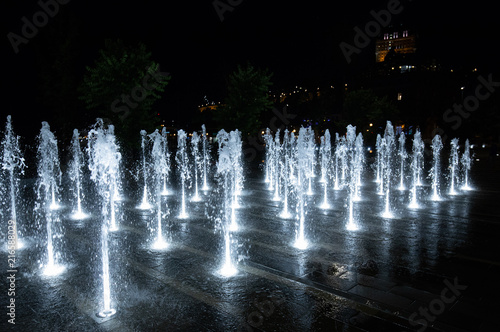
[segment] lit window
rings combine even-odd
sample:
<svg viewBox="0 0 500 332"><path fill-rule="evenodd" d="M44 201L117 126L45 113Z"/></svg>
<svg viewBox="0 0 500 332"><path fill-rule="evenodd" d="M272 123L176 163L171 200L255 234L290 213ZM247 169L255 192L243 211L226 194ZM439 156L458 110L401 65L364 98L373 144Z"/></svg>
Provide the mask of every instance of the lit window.
<svg viewBox="0 0 500 332"><path fill-rule="evenodd" d="M389 36L388 33L385 33L384 36L384 40L387 40Z"/></svg>
<svg viewBox="0 0 500 332"><path fill-rule="evenodd" d="M398 32L394 32L394 38L398 38Z"/></svg>
<svg viewBox="0 0 500 332"><path fill-rule="evenodd" d="M402 94L400 91L397 96L397 100L400 101L402 100Z"/></svg>

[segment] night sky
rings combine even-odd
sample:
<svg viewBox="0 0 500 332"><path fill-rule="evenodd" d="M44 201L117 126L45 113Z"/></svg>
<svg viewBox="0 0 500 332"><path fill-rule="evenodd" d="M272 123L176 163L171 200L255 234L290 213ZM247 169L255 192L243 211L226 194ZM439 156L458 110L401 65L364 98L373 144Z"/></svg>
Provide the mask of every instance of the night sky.
<svg viewBox="0 0 500 332"><path fill-rule="evenodd" d="M238 65L248 61L262 68L269 68L273 73L274 90L299 85L339 85L347 81L353 72L361 71L374 62L374 42L354 56L351 65L347 63L339 47L340 42L353 43L355 25L363 29L372 18L369 11L386 9L389 1L311 1L307 2L244 0L230 12L225 12L222 23L214 8L212 0L163 2L83 1L74 0L59 6L59 13L26 44L19 46L19 53L15 54L6 35L10 32L21 34L22 16L29 18L41 8L36 1L7 0L2 3L1 19L3 36L2 49L2 116L12 114L18 131L26 131L28 136L36 135L42 120L48 119L50 113L37 105L37 53L50 51L41 43L44 31L61 15L67 15L78 27L78 39L79 51L71 70L83 77L84 67L92 64L105 38L121 38L127 43L143 42L152 53L153 59L160 63L161 71L169 72L172 76L163 98L157 105L164 118L183 121L182 114L202 103L205 94L210 101L222 101L225 91L225 78ZM391 24L403 24L419 33L419 52L437 58L440 63L455 67L477 67L484 72L499 73L499 21L495 3L483 0L471 2L401 0L402 12L392 17Z"/></svg>

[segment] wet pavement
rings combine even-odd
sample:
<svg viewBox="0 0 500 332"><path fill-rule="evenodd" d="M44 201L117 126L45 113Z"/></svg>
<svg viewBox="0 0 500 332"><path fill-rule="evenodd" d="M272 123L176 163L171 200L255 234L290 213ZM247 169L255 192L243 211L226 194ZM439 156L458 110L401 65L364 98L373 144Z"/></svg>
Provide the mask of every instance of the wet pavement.
<svg viewBox="0 0 500 332"><path fill-rule="evenodd" d="M174 195L164 198L170 209L170 214L164 223L165 231L171 235L171 246L163 251L151 250L149 243L154 236L147 228L156 224L156 215L137 211L138 198L121 202L120 231L110 233L110 266L112 301L117 313L108 320L96 316L102 305L99 216L82 221L68 220L69 209L60 211L61 238L56 239L56 246L63 249L60 259L67 264L67 271L58 277L42 277L39 265L44 253L42 229L26 227L26 248L16 252L17 271L15 285L15 325L9 324L6 306L0 322L0 330L39 331L389 331L500 331L500 322L496 315L499 295L500 253L500 165L493 166L483 160L473 165L472 179L475 190L452 197L444 195L443 202L421 201L422 209L408 210L409 191L394 194L395 219L381 218L384 207L383 197L379 196L371 174L366 173L367 182L362 188L362 201L355 203L354 211L360 227L357 231L346 231L346 191L330 191L330 210L319 209L323 193L318 182L315 195L307 199L306 237L310 245L308 249L300 250L293 247L296 226L294 220L280 219L281 203L272 201L273 192L267 191L261 171L248 172L237 216L240 230L233 235L240 259L237 276L222 278L216 272L222 264L222 236L206 213L210 206L207 195L203 202L189 204L189 219L177 219L179 201ZM8 304L7 252L0 253L1 301ZM21 216L29 218L32 208L27 200Z"/></svg>

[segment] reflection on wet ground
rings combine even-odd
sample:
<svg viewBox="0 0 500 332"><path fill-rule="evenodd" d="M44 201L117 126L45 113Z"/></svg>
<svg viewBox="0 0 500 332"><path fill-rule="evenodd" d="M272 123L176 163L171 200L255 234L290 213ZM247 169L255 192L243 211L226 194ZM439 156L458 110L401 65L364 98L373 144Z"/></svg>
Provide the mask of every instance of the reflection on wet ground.
<svg viewBox="0 0 500 332"><path fill-rule="evenodd" d="M50 331L135 331L158 330L181 331L500 331L500 325L495 314L500 264L497 254L500 248L499 173L486 164L476 163L472 177L477 190L435 202L423 199L421 209L408 209L409 191L394 194L394 219L382 218L384 203L373 181L362 186L362 200L354 204L354 213L360 228L356 231L346 230L346 192L331 190L329 209L320 209L322 201L321 184L317 184L318 194L308 197L306 231L309 246L305 251L293 247L296 227L294 219L280 219L281 204L272 200L273 193L265 189L262 173L257 171L248 175L236 215L240 229L233 234L238 244L238 274L228 279L216 274L222 262L222 237L205 213L209 206L206 192L201 202L189 202L189 219L178 219L179 199L175 196L163 197L171 212L164 224L170 244L166 250L152 250L150 244L153 236L148 227L156 222L156 215L136 210L137 198L121 201L122 212L118 231L110 234L110 266L112 300L117 313L108 320L95 317L100 305L99 217L94 216L82 221L69 220L69 211L61 210L62 246L61 260L67 263L67 271L58 277L43 277L39 269L43 245L36 234L42 230L26 231L26 248L15 253L17 266L15 304L15 328L4 313L0 326L19 330ZM4 276L8 268L6 251L0 255L0 269ZM3 300L9 287L8 280L3 277L0 285Z"/></svg>

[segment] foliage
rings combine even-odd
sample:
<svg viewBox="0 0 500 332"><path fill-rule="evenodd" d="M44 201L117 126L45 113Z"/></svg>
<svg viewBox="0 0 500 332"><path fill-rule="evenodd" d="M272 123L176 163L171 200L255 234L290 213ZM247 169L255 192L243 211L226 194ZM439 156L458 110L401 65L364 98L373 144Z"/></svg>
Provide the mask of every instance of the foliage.
<svg viewBox="0 0 500 332"><path fill-rule="evenodd" d="M115 125L117 135L121 141L128 145L138 144L140 130L153 131L157 121L153 107L154 103L159 99L167 84L170 76L159 73L159 64L151 60L151 53L147 51L145 45L141 43L135 46L126 46L122 41L118 40L106 40L104 48L100 50L98 56L93 65L87 67L82 83L79 89L79 99L83 101L87 110L95 116L107 119Z"/></svg>
<svg viewBox="0 0 500 332"><path fill-rule="evenodd" d="M78 109L77 88L79 83L77 59L81 51L79 36L79 22L70 11L61 11L48 26L41 31L39 36L33 40L36 65L37 103L40 107L39 113L45 115L41 120L48 121L53 129L58 133L58 138L64 141L68 141L74 128L80 124L83 119Z"/></svg>
<svg viewBox="0 0 500 332"><path fill-rule="evenodd" d="M269 88L272 84L270 80L272 75L267 69L263 70L254 68L251 64L244 66L238 65L237 69L229 75L227 91L227 96L222 107L216 111L216 120L220 126L224 127L228 130L238 129L245 134L254 134L258 132L261 127L261 115L265 112L271 109L273 104L268 92Z"/></svg>
<svg viewBox="0 0 500 332"><path fill-rule="evenodd" d="M349 92L346 97L344 103L344 120L349 124L355 125L361 128L365 126L369 123L373 123L376 127L383 124L388 120L395 121L394 117L398 115L398 110L394 104L386 96L382 97L378 97L372 90L363 89Z"/></svg>

